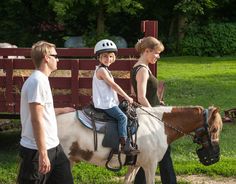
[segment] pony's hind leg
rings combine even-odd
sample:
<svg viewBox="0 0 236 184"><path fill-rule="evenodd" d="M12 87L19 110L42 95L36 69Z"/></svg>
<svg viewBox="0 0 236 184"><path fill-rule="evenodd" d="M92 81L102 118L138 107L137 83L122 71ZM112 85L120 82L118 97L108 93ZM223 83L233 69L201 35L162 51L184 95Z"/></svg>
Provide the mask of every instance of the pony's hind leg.
<svg viewBox="0 0 236 184"><path fill-rule="evenodd" d="M128 166L128 170L125 176L124 184L131 184L133 182L136 175L138 171L139 167L137 166Z"/></svg>

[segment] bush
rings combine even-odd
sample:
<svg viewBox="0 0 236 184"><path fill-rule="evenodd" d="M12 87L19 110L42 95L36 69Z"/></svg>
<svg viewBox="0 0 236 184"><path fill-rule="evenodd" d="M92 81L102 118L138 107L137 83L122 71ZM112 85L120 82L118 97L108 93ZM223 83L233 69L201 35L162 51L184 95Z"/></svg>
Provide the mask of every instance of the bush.
<svg viewBox="0 0 236 184"><path fill-rule="evenodd" d="M235 55L236 53L236 23L213 23L203 26L196 25L192 25L186 30L186 34L184 38L180 44L180 54L183 55L207 56L216 56L231 55Z"/></svg>

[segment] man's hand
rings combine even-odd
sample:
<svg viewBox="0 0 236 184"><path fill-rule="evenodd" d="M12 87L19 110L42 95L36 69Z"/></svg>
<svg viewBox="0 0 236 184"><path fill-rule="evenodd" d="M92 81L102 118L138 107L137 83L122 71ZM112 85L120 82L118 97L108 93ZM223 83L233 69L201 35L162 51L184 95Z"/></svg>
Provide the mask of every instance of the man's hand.
<svg viewBox="0 0 236 184"><path fill-rule="evenodd" d="M69 107L65 107L63 108L64 112L65 113L74 112L75 110L75 108Z"/></svg>
<svg viewBox="0 0 236 184"><path fill-rule="evenodd" d="M47 151L45 151L39 154L39 171L41 174L45 174L49 172L51 169L51 164L47 154Z"/></svg>

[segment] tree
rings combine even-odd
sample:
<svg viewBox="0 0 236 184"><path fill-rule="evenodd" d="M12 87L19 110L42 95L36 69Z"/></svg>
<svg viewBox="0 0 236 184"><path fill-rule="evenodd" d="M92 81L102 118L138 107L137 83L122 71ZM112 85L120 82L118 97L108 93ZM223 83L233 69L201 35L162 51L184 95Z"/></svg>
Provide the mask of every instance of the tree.
<svg viewBox="0 0 236 184"><path fill-rule="evenodd" d="M53 6L53 10L54 10L57 16L58 21L59 21L65 24L68 19L79 20L78 24L79 23L86 24L88 25L86 27L92 31L92 29L96 29L96 35L100 35L106 32L106 18L119 12L125 12L129 14L134 15L136 14L137 10L142 9L142 5L137 1L131 0L119 0L121 1L113 0L59 0L50 0L50 4ZM93 24L89 23L92 22L92 23L96 22L96 28L94 28ZM81 19L86 19L86 23L85 22ZM82 17L80 16L83 15Z"/></svg>
<svg viewBox="0 0 236 184"><path fill-rule="evenodd" d="M196 0L181 0L181 1L177 3L174 7L174 12L175 10L178 15L178 20L177 35L178 33L177 40L177 49L178 51L178 46L181 41L184 37L185 31L187 26L189 22L193 21L195 17L199 15L203 15L207 9L210 9L216 7L216 5L215 0L200 0L202 1Z"/></svg>

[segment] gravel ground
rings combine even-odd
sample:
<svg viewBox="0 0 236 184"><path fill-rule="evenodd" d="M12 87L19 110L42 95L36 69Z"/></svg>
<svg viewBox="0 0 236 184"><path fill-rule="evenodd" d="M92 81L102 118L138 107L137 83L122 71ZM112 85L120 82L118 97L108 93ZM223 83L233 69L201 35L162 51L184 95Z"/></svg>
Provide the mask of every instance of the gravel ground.
<svg viewBox="0 0 236 184"><path fill-rule="evenodd" d="M221 176L212 177L201 175L185 175L187 176L183 175L185 176L178 176L178 180L182 181L186 181L191 183L192 184L236 184L236 177L219 177Z"/></svg>

